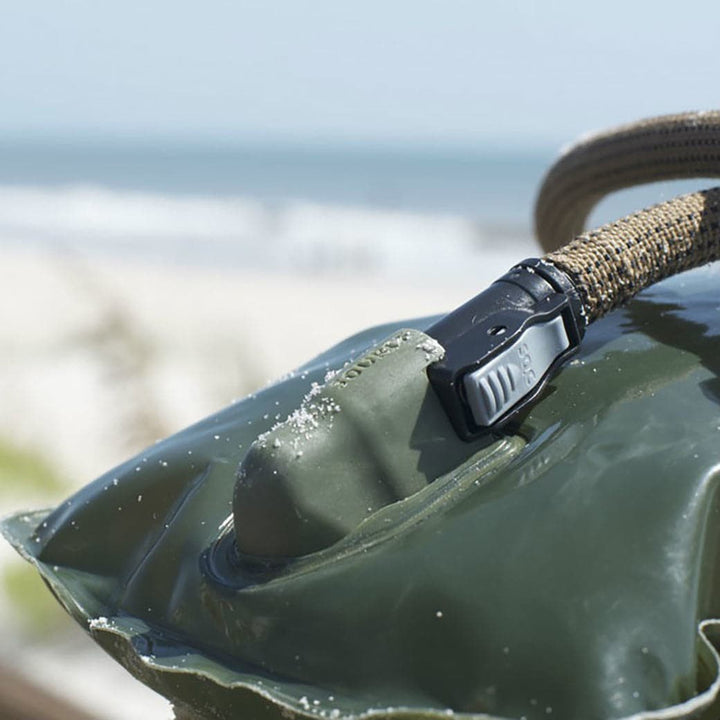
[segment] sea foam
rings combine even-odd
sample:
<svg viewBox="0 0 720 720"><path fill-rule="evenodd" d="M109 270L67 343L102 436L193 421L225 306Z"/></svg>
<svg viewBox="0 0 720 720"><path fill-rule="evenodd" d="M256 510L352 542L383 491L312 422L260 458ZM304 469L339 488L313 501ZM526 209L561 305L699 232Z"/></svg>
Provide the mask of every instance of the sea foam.
<svg viewBox="0 0 720 720"><path fill-rule="evenodd" d="M362 273L375 276L427 278L475 272L485 257L507 256L509 264L533 249L527 234L513 228L488 228L462 215L415 212L325 204L296 200L268 203L247 196L219 197L127 191L84 185L30 187L8 185L0 186L0 243L28 245L81 254L107 254L185 264L198 264L313 273L350 274Z"/></svg>

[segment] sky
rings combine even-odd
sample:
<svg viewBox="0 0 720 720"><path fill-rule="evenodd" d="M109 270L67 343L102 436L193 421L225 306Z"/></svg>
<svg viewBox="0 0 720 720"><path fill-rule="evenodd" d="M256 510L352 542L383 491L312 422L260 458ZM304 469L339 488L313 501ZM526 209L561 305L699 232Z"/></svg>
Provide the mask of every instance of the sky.
<svg viewBox="0 0 720 720"><path fill-rule="evenodd" d="M593 130L655 114L717 106L720 101L720 4L715 0L637 2L616 0L590 2L563 0L486 2L482 0L203 0L117 0L24 0L4 4L0 29L0 138L57 137L187 138L240 141L341 142L535 147L561 144Z"/></svg>

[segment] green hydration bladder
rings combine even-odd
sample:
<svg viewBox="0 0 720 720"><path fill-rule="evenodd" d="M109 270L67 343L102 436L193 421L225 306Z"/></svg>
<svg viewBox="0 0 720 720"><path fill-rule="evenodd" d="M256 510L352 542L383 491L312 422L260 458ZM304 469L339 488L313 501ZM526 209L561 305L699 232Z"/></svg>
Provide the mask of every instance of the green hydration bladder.
<svg viewBox="0 0 720 720"><path fill-rule="evenodd" d="M3 533L40 574L69 613L134 676L170 699L181 717L262 720L286 718L460 718L594 720L720 717L720 582L716 570L720 549L719 446L720 434L720 271L708 266L659 283L610 312L589 313L593 297L568 264L523 263L483 294L483 308L368 330L336 346L279 382L148 449L83 489L54 510L19 514L4 521ZM463 321L487 339L472 361Z"/></svg>

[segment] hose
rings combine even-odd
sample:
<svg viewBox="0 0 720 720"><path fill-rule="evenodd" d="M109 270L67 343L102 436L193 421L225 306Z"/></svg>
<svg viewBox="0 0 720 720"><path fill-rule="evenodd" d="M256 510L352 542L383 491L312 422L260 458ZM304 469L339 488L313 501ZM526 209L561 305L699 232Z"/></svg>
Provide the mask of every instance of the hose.
<svg viewBox="0 0 720 720"><path fill-rule="evenodd" d="M568 274L577 289L583 304L587 323L594 321L625 302L642 289L666 277L720 258L720 187L681 196L583 234L586 218L600 199L613 191L644 183L683 178L720 177L720 111L663 116L620 127L582 141L561 157L546 175L537 198L535 213L536 233L541 246L548 253L543 259Z"/></svg>

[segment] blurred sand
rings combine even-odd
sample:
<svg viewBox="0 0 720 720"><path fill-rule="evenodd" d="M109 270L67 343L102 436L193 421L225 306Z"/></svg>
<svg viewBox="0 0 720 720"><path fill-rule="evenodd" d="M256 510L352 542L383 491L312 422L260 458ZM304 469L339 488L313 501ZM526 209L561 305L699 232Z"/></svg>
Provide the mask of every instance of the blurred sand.
<svg viewBox="0 0 720 720"><path fill-rule="evenodd" d="M374 324L443 312L463 302L508 268L515 258L501 251L486 259L477 271L477 284L453 283L450 277L434 283L345 276L260 274L91 259L56 254L3 250L0 271L0 434L26 447L39 450L75 485L82 485L156 439L172 433L272 381L348 335Z"/></svg>

